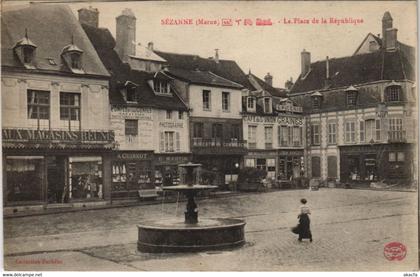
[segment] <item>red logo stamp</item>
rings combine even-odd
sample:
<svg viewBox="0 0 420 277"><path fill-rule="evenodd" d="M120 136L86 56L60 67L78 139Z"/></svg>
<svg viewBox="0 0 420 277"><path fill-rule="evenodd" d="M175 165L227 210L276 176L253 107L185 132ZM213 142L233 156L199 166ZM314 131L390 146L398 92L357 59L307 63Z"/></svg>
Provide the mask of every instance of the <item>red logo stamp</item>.
<svg viewBox="0 0 420 277"><path fill-rule="evenodd" d="M399 261L403 260L406 256L407 250L405 245L401 243L397 242L391 242L387 244L386 244L384 248L384 255L387 260L392 261Z"/></svg>

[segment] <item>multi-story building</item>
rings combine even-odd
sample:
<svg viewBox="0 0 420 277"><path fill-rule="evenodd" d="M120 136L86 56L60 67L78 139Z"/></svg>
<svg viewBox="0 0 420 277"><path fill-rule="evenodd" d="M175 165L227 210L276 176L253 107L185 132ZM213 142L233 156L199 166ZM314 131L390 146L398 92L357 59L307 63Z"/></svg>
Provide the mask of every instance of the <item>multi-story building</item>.
<svg viewBox="0 0 420 277"><path fill-rule="evenodd" d="M304 50L301 54L301 74L289 93L291 99L303 106L306 118L307 132L306 165L309 177L339 179L344 182L400 181L406 182L411 179L415 171L416 157L415 153L416 133L416 122L415 57L414 48L397 41L397 29L393 28L391 15L386 11L382 20L382 39L369 33L352 56L324 60L311 63L310 53Z"/></svg>
<svg viewBox="0 0 420 277"><path fill-rule="evenodd" d="M173 84L174 80L160 67L162 59L147 48L142 48L142 52L138 53L131 40L135 35L135 18L132 12L126 9L116 20L117 24L117 40L115 41L108 29L98 27L96 18L99 14L96 9L79 9L79 19L86 33L90 39L105 66L111 74L110 87L110 121L118 146L113 157L112 168L112 199L136 199L138 195L138 190L153 187L157 184L166 183L176 183L178 176L178 164L187 162L191 160L189 141L189 122L188 109L179 96Z"/></svg>
<svg viewBox="0 0 420 277"><path fill-rule="evenodd" d="M259 168L267 171L268 178L279 180L289 180L303 175L305 169L303 161L304 153L305 122L302 112L302 107L300 107L287 98L285 90L280 90L271 86L272 76L267 74L264 81L250 73L248 76L251 83L256 89L252 91L244 91L243 96L243 130L246 135L248 152L245 157L245 166Z"/></svg>
<svg viewBox="0 0 420 277"><path fill-rule="evenodd" d="M111 175L108 169L111 165L110 153L114 146L114 132L110 129L109 118L108 91L109 75L95 51L92 45L70 9L64 6L31 4L15 7L2 11L2 138L3 160L3 194L5 206L12 206L16 212L21 207L33 207L86 205L90 202L99 202L110 199L110 187ZM41 14L44 20L38 20Z"/></svg>
<svg viewBox="0 0 420 277"><path fill-rule="evenodd" d="M206 59L195 55L179 54L156 51L154 52L168 62L168 72L174 79L176 87L182 98L187 104L190 110L190 143L194 161L203 164L203 168L215 174L214 184L223 185L236 178L239 170L243 165L243 158L246 153L246 143L243 137L242 118L242 90L253 88L244 73L234 61L219 59L217 51L215 57Z"/></svg>

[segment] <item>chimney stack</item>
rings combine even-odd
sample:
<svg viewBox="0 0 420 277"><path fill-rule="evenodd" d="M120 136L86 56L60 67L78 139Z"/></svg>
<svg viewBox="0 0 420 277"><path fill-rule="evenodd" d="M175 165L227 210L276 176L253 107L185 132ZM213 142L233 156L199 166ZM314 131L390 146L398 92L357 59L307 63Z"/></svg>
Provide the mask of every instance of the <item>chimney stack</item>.
<svg viewBox="0 0 420 277"><path fill-rule="evenodd" d="M386 36L385 47L386 51L391 51L396 49L397 45L397 31L399 31L395 28L390 28L386 30Z"/></svg>
<svg viewBox="0 0 420 277"><path fill-rule="evenodd" d="M82 8L78 10L78 14L79 22L82 24L88 25L93 27L98 28L99 17L99 13L98 9L90 7L89 5L89 8Z"/></svg>
<svg viewBox="0 0 420 277"><path fill-rule="evenodd" d="M149 42L148 45L148 49L152 51L154 51L154 43L153 42Z"/></svg>
<svg viewBox="0 0 420 277"><path fill-rule="evenodd" d="M214 59L216 63L219 63L219 52L218 54L219 49L215 49L215 55Z"/></svg>
<svg viewBox="0 0 420 277"><path fill-rule="evenodd" d="M326 56L326 71L325 80L324 84L327 89L329 87L331 82L330 81L331 77L330 79L330 69L329 58L330 57Z"/></svg>
<svg viewBox="0 0 420 277"><path fill-rule="evenodd" d="M309 72L310 68L311 61L310 52L307 52L304 48L303 51L301 53L301 77L304 77Z"/></svg>
<svg viewBox="0 0 420 277"><path fill-rule="evenodd" d="M264 76L265 83L269 84L271 87L273 84L273 77L274 76L270 75L270 73L267 73L265 77Z"/></svg>
<svg viewBox="0 0 420 277"><path fill-rule="evenodd" d="M387 41L387 29L389 29L393 27L393 20L388 10L387 12L385 12L383 17L382 20L382 47L386 49Z"/></svg>
<svg viewBox="0 0 420 277"><path fill-rule="evenodd" d="M136 18L130 8L126 8L121 12L123 13L116 18L116 45L115 49L119 56L124 62L128 62L130 55L135 55L136 37Z"/></svg>
<svg viewBox="0 0 420 277"><path fill-rule="evenodd" d="M293 79L291 76L289 81L288 79L285 83L285 87L288 91L292 88L293 84Z"/></svg>

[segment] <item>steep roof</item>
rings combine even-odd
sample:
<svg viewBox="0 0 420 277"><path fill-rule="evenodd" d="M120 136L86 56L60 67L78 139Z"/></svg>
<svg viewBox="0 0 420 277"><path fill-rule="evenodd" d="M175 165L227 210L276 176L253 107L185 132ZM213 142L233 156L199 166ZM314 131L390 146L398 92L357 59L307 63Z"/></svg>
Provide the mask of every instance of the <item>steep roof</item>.
<svg viewBox="0 0 420 277"><path fill-rule="evenodd" d="M241 89L243 86L221 77L209 71L192 70L188 70L177 68L169 68L168 73L173 76L193 84L221 87L236 89Z"/></svg>
<svg viewBox="0 0 420 277"><path fill-rule="evenodd" d="M203 58L197 55L185 54L172 53L160 51L155 50L154 52L166 60L171 68L177 68L181 69L194 71L195 70L206 71L210 71L219 76L241 85L246 88L252 90L254 89L248 79L246 75L235 61L231 60L219 60L217 63L214 59L208 58Z"/></svg>
<svg viewBox="0 0 420 277"><path fill-rule="evenodd" d="M381 50L369 53L339 58L333 58L329 60L329 70L330 74L329 89L337 88L383 80L402 80L404 79L415 80L415 76L414 65L415 61L409 55L409 50L404 50L399 47L396 51L390 52ZM303 78L300 76L292 88L290 94L309 91L325 89L326 69L326 60L311 63L309 74Z"/></svg>
<svg viewBox="0 0 420 277"><path fill-rule="evenodd" d="M138 104L129 104L130 106L149 107L161 109L187 110L186 106L181 100L175 92L172 96L160 96L155 94L148 82L153 79L155 74L153 73L132 70L128 64L123 63L114 49L115 45L115 41L108 29L102 28L98 28L83 24L81 25L90 39L103 63L111 75L109 94L111 104L129 105L125 101L120 91L121 86L128 81L130 81L138 85L136 89Z"/></svg>
<svg viewBox="0 0 420 277"><path fill-rule="evenodd" d="M270 85L263 80L259 78L255 75L249 72L248 77L253 85L256 89L260 89L260 88L268 92L273 96L278 97L287 97L287 93L285 89L275 88ZM257 83L256 84L254 83L253 82L253 81Z"/></svg>
<svg viewBox="0 0 420 277"><path fill-rule="evenodd" d="M82 58L82 67L85 74L77 74L78 76L91 75L105 77L109 77L109 75L88 38L70 9L66 6L61 5L39 4L29 4L2 10L1 20L2 34L1 52L2 62L2 68L13 68L30 72L39 72L73 74L69 68L65 65L61 57L63 49L71 43L73 37L74 44L83 51ZM24 37L25 33L25 29L27 29L30 40L37 46L36 50L34 63L35 69L26 69L17 58L13 50L16 43Z"/></svg>

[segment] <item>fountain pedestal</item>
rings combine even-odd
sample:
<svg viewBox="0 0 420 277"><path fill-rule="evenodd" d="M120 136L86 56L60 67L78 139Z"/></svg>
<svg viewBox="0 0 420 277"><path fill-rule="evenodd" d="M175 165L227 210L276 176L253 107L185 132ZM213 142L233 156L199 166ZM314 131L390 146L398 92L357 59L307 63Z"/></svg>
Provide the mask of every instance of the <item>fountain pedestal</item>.
<svg viewBox="0 0 420 277"><path fill-rule="evenodd" d="M187 198L187 202L184 222L177 219L170 219L147 221L138 225L138 250L142 252L158 253L171 252L189 252L229 248L243 245L245 243L244 232L245 221L237 219L221 219L219 218L198 220L198 209L194 199L196 192L218 188L214 186L201 185L197 184L193 185L194 181L193 173L195 168L199 168L200 164L187 164L179 166L185 168L187 176L183 179L185 184L176 186L164 187L163 190L174 191L183 193Z"/></svg>

